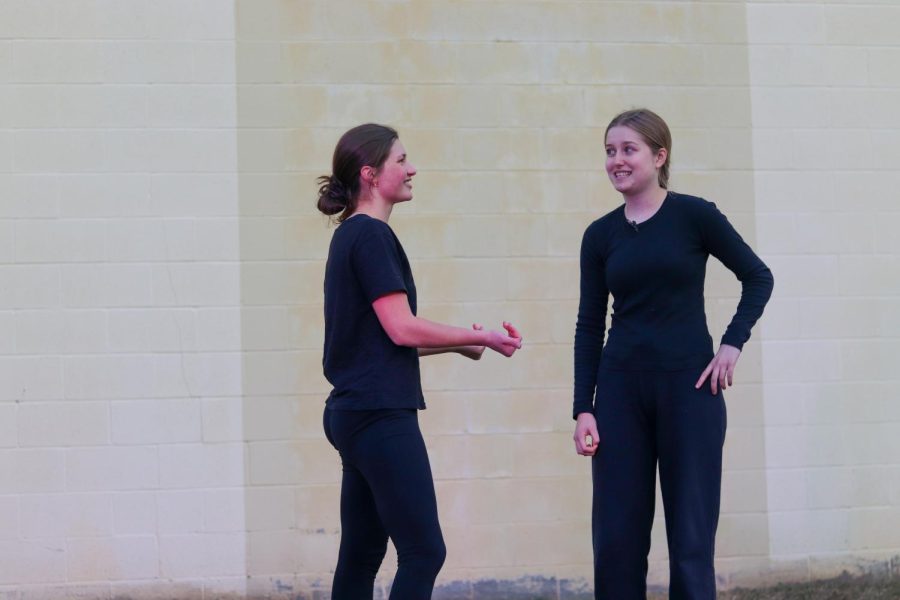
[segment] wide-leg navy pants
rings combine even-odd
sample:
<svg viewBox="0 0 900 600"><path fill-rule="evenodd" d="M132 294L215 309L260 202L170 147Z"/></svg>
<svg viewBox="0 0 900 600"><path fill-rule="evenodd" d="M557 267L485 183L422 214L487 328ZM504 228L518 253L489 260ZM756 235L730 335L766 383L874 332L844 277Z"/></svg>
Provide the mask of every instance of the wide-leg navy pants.
<svg viewBox="0 0 900 600"><path fill-rule="evenodd" d="M398 567L390 594L390 600L425 600L430 599L436 577L445 559L446 550L438 519L436 497L427 452L414 409L389 409L358 411L325 409L323 417L324 430L328 439L341 455L343 467L340 507L342 534L332 590L332 600L364 600L373 598L374 579L385 555L389 536L397 549Z"/></svg>
<svg viewBox="0 0 900 600"><path fill-rule="evenodd" d="M654 516L656 469L658 464L665 515L670 566L670 600L706 600L715 598L714 545L719 513L723 446L726 428L726 411L722 392L712 396L708 379L698 391L694 386L703 369L668 372L616 371L600 368L594 409L599 435L599 448L592 461L594 493L592 518L595 580L595 598L607 600L645 600L652 523Z"/></svg>

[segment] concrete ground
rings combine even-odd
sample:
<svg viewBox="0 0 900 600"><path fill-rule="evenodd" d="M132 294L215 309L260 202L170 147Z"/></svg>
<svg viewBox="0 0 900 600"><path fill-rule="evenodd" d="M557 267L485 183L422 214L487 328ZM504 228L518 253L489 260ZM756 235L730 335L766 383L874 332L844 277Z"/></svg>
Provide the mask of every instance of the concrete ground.
<svg viewBox="0 0 900 600"><path fill-rule="evenodd" d="M900 578L876 577L872 576L858 577L841 576L837 578L804 583L779 584L771 587L755 589L737 589L719 592L718 600L900 600ZM656 594L648 596L648 600L667 600L667 594Z"/></svg>
<svg viewBox="0 0 900 600"><path fill-rule="evenodd" d="M844 575L836 578L802 583L785 583L762 588L737 588L718 592L718 600L900 600L900 578L893 569L876 575L855 576ZM522 578L516 582L487 580L476 582L457 582L437 588L433 596L433 600L593 600L593 592L586 582L558 581L552 578ZM669 600L665 590L656 589L648 593L647 600ZM387 600L387 590L376 590L375 600ZM313 596L308 600L321 600L325 597Z"/></svg>

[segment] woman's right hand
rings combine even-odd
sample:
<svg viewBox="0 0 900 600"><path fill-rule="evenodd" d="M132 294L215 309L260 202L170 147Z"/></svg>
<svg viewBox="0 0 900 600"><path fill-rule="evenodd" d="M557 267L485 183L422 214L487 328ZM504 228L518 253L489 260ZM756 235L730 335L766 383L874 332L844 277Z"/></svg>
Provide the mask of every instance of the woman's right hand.
<svg viewBox="0 0 900 600"><path fill-rule="evenodd" d="M577 415L575 431L573 437L575 444L577 454L584 456L594 456L598 448L599 435L597 429L596 420L593 414L589 412L582 412Z"/></svg>
<svg viewBox="0 0 900 600"><path fill-rule="evenodd" d="M507 357L511 357L522 345L522 336L514 326L508 322L503 322L503 326L506 330L506 334L496 330L488 331L486 335L485 346Z"/></svg>

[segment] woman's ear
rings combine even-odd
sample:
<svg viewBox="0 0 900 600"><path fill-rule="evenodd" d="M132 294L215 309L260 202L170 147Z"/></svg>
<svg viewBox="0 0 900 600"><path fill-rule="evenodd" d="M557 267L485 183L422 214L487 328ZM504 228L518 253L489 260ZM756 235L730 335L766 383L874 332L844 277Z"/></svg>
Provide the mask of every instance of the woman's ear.
<svg viewBox="0 0 900 600"><path fill-rule="evenodd" d="M373 185L377 174L377 170L373 167L369 166L363 166L360 172L360 175L363 181L369 185Z"/></svg>
<svg viewBox="0 0 900 600"><path fill-rule="evenodd" d="M660 148L657 153L655 164L656 168L660 168L665 164L668 157L668 153L666 148Z"/></svg>

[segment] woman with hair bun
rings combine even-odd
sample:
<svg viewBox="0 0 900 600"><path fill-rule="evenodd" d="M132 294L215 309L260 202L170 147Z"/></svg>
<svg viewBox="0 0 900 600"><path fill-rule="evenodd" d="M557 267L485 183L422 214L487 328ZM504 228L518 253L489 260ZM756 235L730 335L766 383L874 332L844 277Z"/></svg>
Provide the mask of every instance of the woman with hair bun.
<svg viewBox="0 0 900 600"><path fill-rule="evenodd" d="M591 224L584 233L581 249L580 299L574 345L574 440L577 454L592 457L593 491L592 526L594 561L595 598L609 600L645 600L651 529L654 517L656 471L658 467L665 514L670 568L669 598L676 600L715 599L714 545L719 512L723 446L727 424L722 390L732 385L735 366L753 325L761 315L774 287L772 274L711 201L667 190L672 141L666 122L650 110L638 109L621 113L610 122L605 134L606 171L614 188L623 195L624 204ZM739 278L743 288L738 306L715 354L706 321L703 293L707 259L712 254ZM605 342L608 296L613 295L611 325Z"/></svg>
<svg viewBox="0 0 900 600"><path fill-rule="evenodd" d="M343 467L340 507L342 535L332 590L334 600L361 600L373 597L374 581L390 538L397 549L398 567L389 597L394 600L428 599L446 553L439 523L433 481L423 438L418 425L417 410L425 408L420 380L419 357L452 351L477 361L486 347L508 357L521 347L522 337L512 324L503 322L504 331L486 331L476 324L470 329L444 325L418 317L416 288L404 249L388 223L394 205L413 199L411 182L416 172L395 130L382 125L366 124L351 129L341 137L335 149L331 175L319 177L318 209L339 223L330 243L324 282L325 339L322 370L332 387L323 416L325 435L341 456Z"/></svg>

